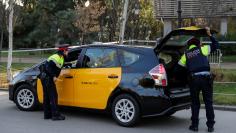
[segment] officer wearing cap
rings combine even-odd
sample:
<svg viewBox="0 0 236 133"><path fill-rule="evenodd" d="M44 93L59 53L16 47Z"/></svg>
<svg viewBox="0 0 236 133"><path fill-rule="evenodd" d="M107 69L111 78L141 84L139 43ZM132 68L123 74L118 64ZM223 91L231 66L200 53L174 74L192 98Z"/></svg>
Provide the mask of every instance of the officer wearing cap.
<svg viewBox="0 0 236 133"><path fill-rule="evenodd" d="M210 73L210 66L207 57L210 53L216 51L219 47L219 45L215 38L214 38L210 32L210 28L206 27L206 32L210 39L212 43L209 45L204 45L202 46L200 42L197 38L193 38L188 41L188 48L182 56L178 64L182 66L187 68L190 78L189 84L191 97L192 101L191 108L192 114L192 118L191 116L192 123L189 128L190 130L194 131L198 131L199 117L199 111L200 107L199 94L202 90L203 100L205 104L206 111L208 132L213 132L214 130L214 123L215 123L214 119L215 115L214 116L213 101L213 79L211 74Z"/></svg>
<svg viewBox="0 0 236 133"><path fill-rule="evenodd" d="M57 45L58 49L57 53L54 54L49 57L44 65L44 69L42 70L41 71L41 79L43 87L43 95L44 115L44 119L61 120L65 120L65 116L61 115L58 109L58 96L55 83L58 79L57 78L59 75L63 66L64 62L64 58L67 56L68 52L68 44L63 44L58 46Z"/></svg>

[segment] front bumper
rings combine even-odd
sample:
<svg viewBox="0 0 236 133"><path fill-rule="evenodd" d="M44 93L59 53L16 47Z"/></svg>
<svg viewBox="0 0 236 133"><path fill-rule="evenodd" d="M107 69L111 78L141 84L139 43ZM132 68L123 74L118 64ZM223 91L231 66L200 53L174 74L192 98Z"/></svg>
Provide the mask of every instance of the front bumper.
<svg viewBox="0 0 236 133"><path fill-rule="evenodd" d="M14 101L14 85L13 84L9 84L8 88L9 94L9 100Z"/></svg>

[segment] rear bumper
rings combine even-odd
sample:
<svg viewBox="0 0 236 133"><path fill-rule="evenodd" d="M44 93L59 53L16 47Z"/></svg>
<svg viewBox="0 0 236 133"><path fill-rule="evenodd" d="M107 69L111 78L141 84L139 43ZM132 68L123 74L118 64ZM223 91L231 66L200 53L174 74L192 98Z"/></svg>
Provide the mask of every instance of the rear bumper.
<svg viewBox="0 0 236 133"><path fill-rule="evenodd" d="M163 98L163 96L160 100L160 97L156 97L154 101L154 99L152 99L153 102L148 106L145 104L148 102L145 102L143 113L143 117L160 116L164 115L169 112L177 111L186 109L190 108L191 102L190 93L188 88L184 89L178 89L174 88L176 89L170 90L168 98ZM154 102L155 101L157 102Z"/></svg>
<svg viewBox="0 0 236 133"><path fill-rule="evenodd" d="M191 104L190 102L188 103L181 104L174 106L172 106L163 111L163 112L155 114L145 115L142 117L147 117L160 116L164 115L169 112L182 110L187 109L189 109Z"/></svg>
<svg viewBox="0 0 236 133"><path fill-rule="evenodd" d="M191 99L190 95L190 91L189 88L177 88L170 90L170 94L169 96L171 100L172 105L175 106L176 106L189 103L190 104Z"/></svg>

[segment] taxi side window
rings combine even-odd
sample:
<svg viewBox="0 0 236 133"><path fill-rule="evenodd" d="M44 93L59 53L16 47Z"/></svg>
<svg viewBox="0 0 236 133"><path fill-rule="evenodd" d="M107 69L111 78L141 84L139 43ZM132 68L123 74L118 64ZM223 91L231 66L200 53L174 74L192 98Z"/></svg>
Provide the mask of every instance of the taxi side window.
<svg viewBox="0 0 236 133"><path fill-rule="evenodd" d="M84 56L83 63L83 67L86 68L103 68L116 67L118 66L117 55L116 49L110 48L88 48Z"/></svg>
<svg viewBox="0 0 236 133"><path fill-rule="evenodd" d="M76 64L79 58L80 54L82 50L83 49L77 49L69 52L67 57L65 59L65 68L76 68Z"/></svg>
<svg viewBox="0 0 236 133"><path fill-rule="evenodd" d="M139 60L140 56L139 54L131 52L124 50L120 50L120 52L119 52L121 56L120 55L120 60L121 66L128 66L133 64Z"/></svg>

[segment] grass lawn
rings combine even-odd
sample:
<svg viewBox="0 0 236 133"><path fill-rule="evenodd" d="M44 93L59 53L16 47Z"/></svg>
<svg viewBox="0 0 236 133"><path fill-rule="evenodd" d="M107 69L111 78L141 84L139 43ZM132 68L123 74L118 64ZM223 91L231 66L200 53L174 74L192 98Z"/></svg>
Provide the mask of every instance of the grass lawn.
<svg viewBox="0 0 236 133"><path fill-rule="evenodd" d="M216 83L215 85L214 83L214 93L215 93L213 97L214 101L214 104L223 105L236 105L236 83L228 84L220 84ZM227 95L222 95L225 94Z"/></svg>
<svg viewBox="0 0 236 133"><path fill-rule="evenodd" d="M223 63L230 62L235 62L236 64L236 55L228 55L224 56L223 54L222 59Z"/></svg>

